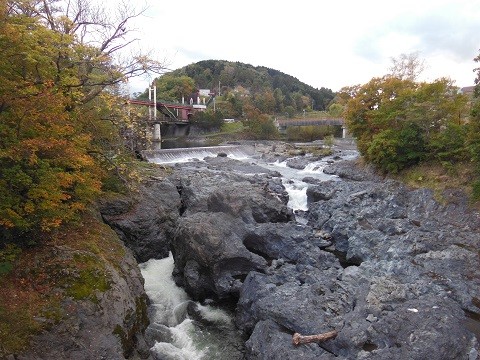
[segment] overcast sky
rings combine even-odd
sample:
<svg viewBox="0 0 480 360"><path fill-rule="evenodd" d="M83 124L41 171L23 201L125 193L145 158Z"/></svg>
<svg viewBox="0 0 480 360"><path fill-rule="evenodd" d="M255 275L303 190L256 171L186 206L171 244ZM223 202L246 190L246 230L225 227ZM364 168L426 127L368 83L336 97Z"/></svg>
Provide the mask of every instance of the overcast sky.
<svg viewBox="0 0 480 360"><path fill-rule="evenodd" d="M135 24L143 49L155 49L157 57L165 59L172 70L203 60L225 60L272 68L297 78L301 81L316 88L325 87L337 92L344 86L366 83L373 77L388 73L392 57L417 52L425 62L426 67L421 80L432 81L440 77L448 77L454 80L459 87L473 85L475 77L474 68L480 66L472 60L480 53L480 0L404 0L400 1L376 0L336 0L332 1L310 0L246 0L235 2L223 0L194 1L190 0L147 0L148 12ZM148 78L130 83L131 91L141 91L148 87Z"/></svg>

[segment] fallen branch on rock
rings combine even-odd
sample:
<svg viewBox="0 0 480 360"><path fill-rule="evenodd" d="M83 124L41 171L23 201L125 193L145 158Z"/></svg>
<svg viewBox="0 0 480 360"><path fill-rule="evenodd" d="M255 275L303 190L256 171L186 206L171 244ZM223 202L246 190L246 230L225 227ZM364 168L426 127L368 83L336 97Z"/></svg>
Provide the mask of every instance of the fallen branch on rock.
<svg viewBox="0 0 480 360"><path fill-rule="evenodd" d="M298 333L294 333L293 338L292 340L294 345L307 344L307 343L318 342L322 342L330 339L334 339L337 335L338 334L336 330L316 335L311 335L305 336Z"/></svg>

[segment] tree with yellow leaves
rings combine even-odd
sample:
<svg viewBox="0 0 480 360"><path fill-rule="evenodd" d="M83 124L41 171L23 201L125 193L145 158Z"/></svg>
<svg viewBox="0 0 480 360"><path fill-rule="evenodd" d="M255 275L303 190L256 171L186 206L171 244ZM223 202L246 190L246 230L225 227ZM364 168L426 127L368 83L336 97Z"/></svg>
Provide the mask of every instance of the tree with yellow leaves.
<svg viewBox="0 0 480 360"><path fill-rule="evenodd" d="M128 22L142 13L134 11L127 3L120 3L115 14L109 14L85 0L62 2L55 0L0 0L0 48L3 57L0 63L0 245L13 241L22 243L29 240L32 233L49 231L74 218L100 192L105 171L101 161L116 154L112 154L113 143L118 140L118 128L113 127L120 121L115 109L120 102L113 89L129 78L151 71L162 71L162 65L141 54L123 60L117 55L133 41L128 38Z"/></svg>

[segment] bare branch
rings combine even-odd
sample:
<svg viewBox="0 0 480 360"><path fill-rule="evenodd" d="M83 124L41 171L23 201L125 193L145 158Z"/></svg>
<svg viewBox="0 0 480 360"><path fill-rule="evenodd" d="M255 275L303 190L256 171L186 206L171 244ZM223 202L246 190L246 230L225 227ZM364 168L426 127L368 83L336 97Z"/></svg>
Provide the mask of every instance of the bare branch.
<svg viewBox="0 0 480 360"><path fill-rule="evenodd" d="M294 333L292 340L293 344L296 345L305 344L315 342L322 342L326 341L330 339L334 339L338 334L339 333L335 330L332 331L320 334L312 335L305 336L298 333Z"/></svg>
<svg viewBox="0 0 480 360"><path fill-rule="evenodd" d="M162 74L166 69L165 64L159 61L152 60L151 55L140 51L126 52L138 39L131 36L133 31L130 26L134 19L144 14L146 8L135 9L127 0L118 0L110 11L104 7L96 6L89 0L33 0L28 2L11 0L13 4L11 11L32 15L40 19L45 26L60 34L62 39L58 45L58 53L53 60L56 67L56 77L55 82L67 88L80 88L84 96L82 102L87 102L94 98L107 87L126 81L130 78L141 76L150 73ZM64 75L69 81L62 81ZM61 42L71 38L72 44L67 41ZM40 77L34 80L42 81ZM62 35L69 35L68 39Z"/></svg>
<svg viewBox="0 0 480 360"><path fill-rule="evenodd" d="M424 60L419 58L419 52L407 54L402 54L397 58L391 58L392 62L392 65L389 69L391 73L390 76L397 77L401 79L406 80L415 81L421 74L425 69L425 64Z"/></svg>

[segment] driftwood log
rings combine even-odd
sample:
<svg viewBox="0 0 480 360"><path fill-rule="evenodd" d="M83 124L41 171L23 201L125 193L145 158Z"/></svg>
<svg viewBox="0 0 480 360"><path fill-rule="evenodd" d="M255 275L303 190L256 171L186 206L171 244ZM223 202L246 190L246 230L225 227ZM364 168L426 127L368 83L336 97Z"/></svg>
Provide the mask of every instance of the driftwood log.
<svg viewBox="0 0 480 360"><path fill-rule="evenodd" d="M316 335L311 335L305 336L298 333L294 333L293 338L292 340L294 345L307 344L307 343L318 342L322 342L330 339L334 339L337 335L338 334L336 330Z"/></svg>

